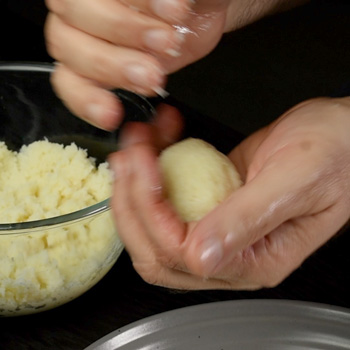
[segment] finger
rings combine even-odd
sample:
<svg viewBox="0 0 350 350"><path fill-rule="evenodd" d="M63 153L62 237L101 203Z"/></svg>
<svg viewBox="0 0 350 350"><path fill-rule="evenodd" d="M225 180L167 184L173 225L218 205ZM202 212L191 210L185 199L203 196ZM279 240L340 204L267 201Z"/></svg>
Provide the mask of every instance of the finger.
<svg viewBox="0 0 350 350"><path fill-rule="evenodd" d="M148 145L141 144L137 144L110 159L110 164L115 169L117 181L119 181L118 172L124 176L125 172L118 171L121 163L121 155L124 155L124 165L127 161L129 172L129 183L124 184L128 189L128 199L122 207L123 209L127 208L136 215L142 226L144 231L153 243L154 247L160 250L163 256L167 261L163 262L167 265L172 267L181 265L181 261L179 251L181 245L184 240L186 232L186 225L179 218L168 201L166 201L162 194L162 187L157 158L157 151ZM186 269L182 265L180 269Z"/></svg>
<svg viewBox="0 0 350 350"><path fill-rule="evenodd" d="M157 151L148 145L138 144L131 149L130 155L134 173L135 173L132 191L133 202L138 213L152 240L158 244L162 251L178 265L182 265L181 259L178 260L179 255L178 253L186 235L187 225L182 222L169 202L163 197L162 184L157 155Z"/></svg>
<svg viewBox="0 0 350 350"><path fill-rule="evenodd" d="M322 192L316 191L318 181L314 175L314 166L305 165L304 158L297 156L293 159L292 155L285 152L275 156L256 177L231 195L228 199L201 220L188 238L186 245L185 261L190 270L197 274L209 276L219 271L239 252L249 247L284 223L300 215L312 215L326 208L320 207ZM305 193L313 193L313 196L306 196Z"/></svg>
<svg viewBox="0 0 350 350"><path fill-rule="evenodd" d="M129 151L120 151L113 154L109 157L109 164L114 173L115 177L113 191L113 195L111 201L112 212L114 217L118 233L129 253L132 257L136 257L141 262L148 263L153 260L153 248L148 238L143 232L144 230L133 205L130 195L130 189L132 185L134 175L131 171L128 157Z"/></svg>
<svg viewBox="0 0 350 350"><path fill-rule="evenodd" d="M130 47L171 56L178 56L181 44L183 40L182 36L170 25L164 22L132 9L121 2L113 0L100 0L102 1L88 0L65 1L59 0L47 0L49 8L68 24L89 34L120 46ZM146 1L143 3L150 3Z"/></svg>
<svg viewBox="0 0 350 350"><path fill-rule="evenodd" d="M136 174L132 168L132 162L130 156L131 150L126 151L120 151L112 155L109 159L109 163L115 174L115 182L111 204L112 210L119 235L132 259L134 267L141 276L150 283L155 284L159 284L168 283L166 275L172 270L157 257L164 255L159 248L158 243L149 237L147 229L140 217L139 209L135 205L135 198L132 194L135 183ZM156 192L158 189L149 188L151 193Z"/></svg>
<svg viewBox="0 0 350 350"><path fill-rule="evenodd" d="M166 274L166 269L157 260L156 252L157 248L149 239L134 207L130 195L130 189L133 183L133 175L131 171L128 156L129 151L120 151L110 156L109 160L110 168L114 171L115 177L111 207L118 234L130 256L135 269L146 282L153 284L161 284L162 276Z"/></svg>
<svg viewBox="0 0 350 350"><path fill-rule="evenodd" d="M123 117L123 108L117 96L111 92L103 88L98 84L75 73L62 64L57 64L51 76L52 85L56 93L68 108L77 116L91 124L105 130L113 130L117 128Z"/></svg>
<svg viewBox="0 0 350 350"><path fill-rule="evenodd" d="M121 131L119 138L119 145L118 149L126 149L131 147L136 144L141 143L146 143L152 145L156 148L156 139L157 137L155 128L151 125L146 123L138 122L130 122L125 124Z"/></svg>
<svg viewBox="0 0 350 350"><path fill-rule="evenodd" d="M72 70L85 77L93 80L105 86L124 88L142 94L149 95L153 95L162 89L165 83L165 76L159 62L152 56L143 52L123 47L118 47L110 43L91 36L65 24L61 19L54 15L49 15L45 28L47 41L47 47L49 54L58 61L62 62Z"/></svg>
<svg viewBox="0 0 350 350"><path fill-rule="evenodd" d="M180 137L184 126L184 122L181 114L179 110L172 106L165 104L161 104L157 109L156 117L153 123L156 127L159 138L158 146L161 150L168 146L177 141Z"/></svg>
<svg viewBox="0 0 350 350"><path fill-rule="evenodd" d="M161 150L178 140L183 128L183 121L179 111L174 107L167 105L161 105L158 109L154 120L149 124L135 122L126 124L120 135L120 148L126 148L138 143L147 143L160 150Z"/></svg>
<svg viewBox="0 0 350 350"><path fill-rule="evenodd" d="M156 16L170 23L177 24L182 21L188 16L194 1L190 0L152 0L148 1L140 0L123 0L124 3L133 8L148 14Z"/></svg>
<svg viewBox="0 0 350 350"><path fill-rule="evenodd" d="M118 233L132 259L133 265L135 269L145 281L151 284L163 286L182 290L201 289L226 289L231 287L226 281L218 279L213 279L207 280L191 274L186 271L184 267L175 269L174 261L166 257L168 253L159 248L159 242L154 242L154 237L150 237L148 231L145 227L145 222L139 218L139 210L134 205L131 199L130 189L134 187L134 174L130 167L130 150L125 151L120 151L110 156L109 161L110 165L116 176L111 203L112 210ZM178 238L168 237L170 232L162 232L161 241L171 242L172 248L176 250L178 246ZM150 188L147 184L144 188L152 193L147 194L147 198L154 195L154 188ZM151 215L159 215L152 211ZM170 255L171 257L176 253L173 251ZM165 225L160 223L161 228Z"/></svg>
<svg viewBox="0 0 350 350"><path fill-rule="evenodd" d="M340 220L334 220L344 208L340 205L334 205L326 210L315 215L309 216L302 216L285 222L270 233L258 241L252 246L237 254L229 264L229 271L232 281L231 285L232 289L250 289L271 288L277 286L295 270L302 265L305 260L313 253L328 241L334 234L340 230L346 219ZM236 279L232 279L235 275Z"/></svg>

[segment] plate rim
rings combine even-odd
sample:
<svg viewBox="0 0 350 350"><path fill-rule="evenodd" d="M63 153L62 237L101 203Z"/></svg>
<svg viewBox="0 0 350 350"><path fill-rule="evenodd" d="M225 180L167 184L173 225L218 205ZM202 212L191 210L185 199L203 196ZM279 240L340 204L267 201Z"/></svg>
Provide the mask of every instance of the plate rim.
<svg viewBox="0 0 350 350"><path fill-rule="evenodd" d="M177 308L152 315L133 322L117 329L111 332L94 342L83 350L107 350L109 348L107 343L116 338L116 337L125 338L127 333L131 333L141 327L145 331L148 325L161 321L164 329L168 327L164 327L164 323L169 322L174 316L178 317L182 314L186 317L187 315L187 323L191 318L196 319L198 313L213 310L217 308L226 308L230 309L235 308L237 309L249 306L249 308L258 306L261 308L275 307L293 308L296 310L301 308L322 313L330 312L335 315L345 317L350 327L350 309L340 306L317 302L289 299L239 299L235 300L228 300L203 303ZM140 338L144 337L152 333L142 333L139 337ZM136 340L139 338L130 339L130 341ZM349 345L350 343L350 331L349 333ZM157 331L161 331L160 327ZM128 343L123 344L127 345Z"/></svg>

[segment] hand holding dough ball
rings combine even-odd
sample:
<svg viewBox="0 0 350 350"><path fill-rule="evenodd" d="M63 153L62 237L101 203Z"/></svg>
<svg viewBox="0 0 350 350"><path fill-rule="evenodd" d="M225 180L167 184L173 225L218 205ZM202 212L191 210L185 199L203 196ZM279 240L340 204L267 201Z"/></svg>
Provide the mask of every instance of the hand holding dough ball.
<svg viewBox="0 0 350 350"><path fill-rule="evenodd" d="M171 202L182 219L187 222L200 220L204 216L213 209L235 190L241 186L240 176L232 162L223 154L217 150L211 145L200 139L188 138L173 145L164 150L160 156L160 163L164 184L164 194Z"/></svg>

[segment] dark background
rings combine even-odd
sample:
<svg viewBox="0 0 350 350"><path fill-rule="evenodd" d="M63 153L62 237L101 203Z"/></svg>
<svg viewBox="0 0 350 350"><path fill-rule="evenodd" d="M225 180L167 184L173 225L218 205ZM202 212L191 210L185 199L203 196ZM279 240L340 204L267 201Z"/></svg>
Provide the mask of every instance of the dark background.
<svg viewBox="0 0 350 350"><path fill-rule="evenodd" d="M328 95L341 88L343 84L350 80L350 0L314 0L307 4L291 11L267 18L234 33L227 34L214 52L202 60L171 76L167 89L175 98L199 111L224 123L245 134L257 129L274 119L290 107L301 101L311 97ZM1 32L0 61L52 61L45 51L43 32L46 10L43 0L1 0Z"/></svg>
<svg viewBox="0 0 350 350"><path fill-rule="evenodd" d="M350 0L316 0L294 10L265 19L234 33L226 35L215 51L207 57L170 77L167 89L187 114L191 116L191 124L203 133L212 128L211 132L217 132L218 139L224 140L232 135L237 139L237 134L213 122L212 118L241 133L248 134L273 120L290 107L308 98L334 94L350 81ZM0 319L0 349L12 350L41 349L81 349L111 331L148 316L185 306L221 300L250 299L288 299L318 302L350 308L349 269L349 232L338 235L313 255L298 269L278 287L254 292L219 291L201 291L181 293L148 285L136 274L126 253L122 254L121 258L103 280L82 296L66 305L45 313L24 317ZM47 55L42 32L46 13L43 1L33 0L0 0L0 22L1 30L0 61L29 61L52 62L51 58Z"/></svg>

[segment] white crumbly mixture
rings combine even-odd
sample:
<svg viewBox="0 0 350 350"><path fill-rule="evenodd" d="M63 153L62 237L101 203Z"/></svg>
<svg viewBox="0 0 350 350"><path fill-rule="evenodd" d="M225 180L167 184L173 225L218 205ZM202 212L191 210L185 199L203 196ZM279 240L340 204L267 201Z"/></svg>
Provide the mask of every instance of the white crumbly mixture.
<svg viewBox="0 0 350 350"><path fill-rule="evenodd" d="M101 164L97 169L93 159L89 158L86 151L79 148L74 144L65 147L59 144L44 140L35 142L27 146L23 146L18 153L8 150L4 143L0 143L0 223L11 223L37 220L69 213L91 205L109 197L111 190L111 175L106 163Z"/></svg>
<svg viewBox="0 0 350 350"><path fill-rule="evenodd" d="M110 268L123 249L122 245L117 238L110 212L106 211L93 219L78 221L74 224L46 229L41 232L28 232L24 234L10 235L0 233L0 315L8 316L35 312L54 307L75 298L96 283ZM87 153L73 144L66 147L43 140L25 146L18 152L9 151L4 143L0 141L0 223L10 223L37 220L74 212L108 198L111 192L112 176L105 162L96 168L94 160L88 157Z"/></svg>

